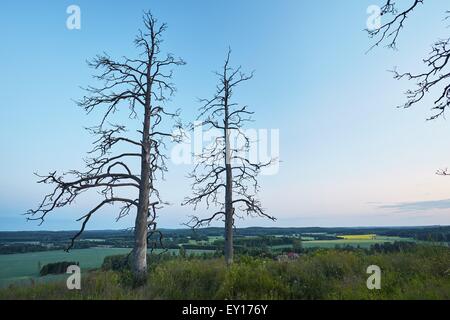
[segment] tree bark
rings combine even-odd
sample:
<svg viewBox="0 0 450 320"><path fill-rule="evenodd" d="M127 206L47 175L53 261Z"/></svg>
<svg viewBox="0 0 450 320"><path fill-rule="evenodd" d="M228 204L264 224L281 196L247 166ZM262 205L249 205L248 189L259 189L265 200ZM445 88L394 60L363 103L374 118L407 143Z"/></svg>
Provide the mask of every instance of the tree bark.
<svg viewBox="0 0 450 320"><path fill-rule="evenodd" d="M226 203L225 208L225 260L227 265L230 266L233 262L234 249L233 246L233 231L234 219L233 217L234 213L234 209L232 205L232 184L231 165L227 163L226 168L226 192L225 199Z"/></svg>
<svg viewBox="0 0 450 320"><path fill-rule="evenodd" d="M139 204L136 216L135 225L135 241L133 251L133 273L135 286L139 286L146 282L147 276L147 247L148 225L148 216L150 199L149 199L152 186L151 185L151 148L150 129L151 125L150 121L151 113L151 86L150 67L148 67L147 74L147 87L144 118L142 136L141 163L141 182L139 192Z"/></svg>
<svg viewBox="0 0 450 320"><path fill-rule="evenodd" d="M234 251L233 244L233 231L234 219L233 217L234 213L232 192L233 188L233 181L231 163L230 136L229 125L229 120L228 97L229 93L227 80L225 78L225 99L224 103L225 113L224 127L225 147L225 159L226 179L225 202L225 250L225 260L227 265L230 266L233 262Z"/></svg>

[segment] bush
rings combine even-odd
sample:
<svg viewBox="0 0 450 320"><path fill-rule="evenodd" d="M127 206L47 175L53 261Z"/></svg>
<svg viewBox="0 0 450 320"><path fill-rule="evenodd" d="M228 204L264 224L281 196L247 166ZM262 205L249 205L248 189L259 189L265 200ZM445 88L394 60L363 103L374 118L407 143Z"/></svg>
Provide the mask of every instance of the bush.
<svg viewBox="0 0 450 320"><path fill-rule="evenodd" d="M273 274L270 269L272 265L279 263L269 260L255 259L251 258L241 259L241 260L226 270L224 280L220 286L215 298L222 299L240 300L244 299L284 299L288 294L289 289L278 274Z"/></svg>
<svg viewBox="0 0 450 320"><path fill-rule="evenodd" d="M105 271L122 271L127 269L131 269L131 266L128 254L120 254L122 255L117 255L109 256L105 257L102 264L101 269Z"/></svg>
<svg viewBox="0 0 450 320"><path fill-rule="evenodd" d="M225 270L225 266L222 260L213 259L209 260L195 259L187 260L179 259L168 261L156 267L150 274L148 284L150 297L154 299L173 299L177 300L189 298L190 299L214 299L219 287L223 281Z"/></svg>
<svg viewBox="0 0 450 320"><path fill-rule="evenodd" d="M119 271L121 272L127 270L131 270L131 256L128 254L117 255L109 256L105 257L101 267L102 270L107 271ZM157 254L147 254L147 265L150 270L154 268L157 265L164 261L176 259L176 257L167 252L163 253Z"/></svg>
<svg viewBox="0 0 450 320"><path fill-rule="evenodd" d="M43 276L51 274L62 274L67 272L67 268L72 265L79 265L79 263L77 262L70 262L64 261L62 262L50 263L43 266L40 271L40 276Z"/></svg>

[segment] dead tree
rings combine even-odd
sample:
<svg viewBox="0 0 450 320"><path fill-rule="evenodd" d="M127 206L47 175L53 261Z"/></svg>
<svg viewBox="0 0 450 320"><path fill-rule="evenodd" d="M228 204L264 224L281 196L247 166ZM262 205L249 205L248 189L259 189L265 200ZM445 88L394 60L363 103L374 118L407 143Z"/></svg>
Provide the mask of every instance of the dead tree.
<svg viewBox="0 0 450 320"><path fill-rule="evenodd" d="M166 24L159 24L149 11L143 15L144 30L140 30L134 42L140 54L136 57L114 60L105 54L98 56L87 64L99 72L94 78L103 83L100 88L86 87L87 95L77 102L88 114L98 109L102 114L102 119L99 125L88 130L97 137L89 158L85 160L86 164L85 172L73 170L59 175L55 172L40 177L39 183L53 185L51 193L47 194L37 208L27 212L29 220L39 220L42 224L48 214L58 208L72 204L84 191L97 190L102 196L101 202L76 221L81 221L81 228L74 236L68 249L72 248L76 239L81 235L92 216L99 210L109 204L122 204L116 220L136 211L134 230L134 247L132 253L132 267L136 284L141 284L146 279L147 267L147 240L150 235L157 232L155 207L162 202L155 181L167 171L164 147L167 140L177 141L177 137L161 128L163 123L165 129L168 121L177 118L178 112L169 112L165 106L168 99L175 91L175 86L171 83L172 73L171 67L185 64L181 59L174 58L171 54L163 55L160 50L162 35L166 28ZM143 119L133 138L124 125L111 124L110 120L115 112L125 107L130 109L130 119ZM129 152L116 152L127 145ZM133 172L133 158L136 166L140 172ZM126 192L128 196L119 195Z"/></svg>
<svg viewBox="0 0 450 320"><path fill-rule="evenodd" d="M232 102L233 91L238 85L252 78L253 74L247 75L241 72L241 68L232 68L229 63L231 51L229 49L222 71L215 74L220 78L214 96L210 99L201 99L202 106L199 110L198 122L196 125L208 130L216 130L218 133L211 146L204 148L201 155L197 155L197 162L193 171L189 176L193 181L193 196L186 198L183 205L193 205L195 210L203 202L209 210L211 205L217 210L207 218L200 218L194 215L186 225L195 228L209 225L214 221L223 219L225 224L225 260L228 266L233 263L233 230L235 222L235 217L241 217L242 213L249 216L260 216L274 220L276 219L265 212L256 196L259 189L257 177L263 167L271 165L272 160L266 163L253 163L244 155L249 150L251 142L243 130L243 125L251 120L252 112L245 106ZM232 144L232 138L240 137L244 142L241 146Z"/></svg>

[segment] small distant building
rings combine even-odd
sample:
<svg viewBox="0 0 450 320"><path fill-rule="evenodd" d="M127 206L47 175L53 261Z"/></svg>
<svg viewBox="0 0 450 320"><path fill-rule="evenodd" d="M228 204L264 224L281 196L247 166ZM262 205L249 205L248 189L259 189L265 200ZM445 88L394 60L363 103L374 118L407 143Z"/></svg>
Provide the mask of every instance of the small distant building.
<svg viewBox="0 0 450 320"><path fill-rule="evenodd" d="M298 253L290 252L289 253L280 255L277 256L277 261L283 262L287 261L291 261L296 260L300 258L300 255Z"/></svg>
<svg viewBox="0 0 450 320"><path fill-rule="evenodd" d="M299 258L300 257L298 253L291 252L290 251L287 255L290 260L295 260Z"/></svg>

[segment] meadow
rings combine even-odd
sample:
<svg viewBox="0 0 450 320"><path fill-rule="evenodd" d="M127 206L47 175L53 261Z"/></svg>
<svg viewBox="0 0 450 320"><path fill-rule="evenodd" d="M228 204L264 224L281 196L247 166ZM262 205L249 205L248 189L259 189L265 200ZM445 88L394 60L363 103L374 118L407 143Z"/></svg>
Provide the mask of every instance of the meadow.
<svg viewBox="0 0 450 320"><path fill-rule="evenodd" d="M362 235L341 235L336 237L341 238L345 240L373 240L378 236L375 234L366 234Z"/></svg>
<svg viewBox="0 0 450 320"><path fill-rule="evenodd" d="M321 249L304 254L297 260L283 261L245 256L238 256L234 265L230 269L226 267L223 258L188 257L170 256L151 267L146 286L134 290L130 284L130 271L100 270L82 274L81 290L68 291L64 281L24 286L11 286L7 289L0 289L0 299L207 299L231 299L296 299L306 300L329 299L345 300L364 299L370 300L381 299L439 299L446 300L450 299L450 250L443 246L416 246L404 251L384 253L372 253L362 250L351 251L331 249ZM381 269L381 290L369 290L366 285L368 275L366 271L369 265L378 265Z"/></svg>
<svg viewBox="0 0 450 320"><path fill-rule="evenodd" d="M313 237L301 237L302 241L301 243L302 247L306 249L319 248L325 248L329 249L338 248L350 247L357 248L369 249L376 244L381 245L387 243L393 243L397 241L406 242L425 243L412 238L393 236L380 236L372 234L366 235L352 235L336 236L339 239L327 240L317 240ZM294 245L290 244L282 244L280 245L274 245L269 247L273 250L292 249ZM335 237L335 235L333 234L321 234L325 236Z"/></svg>
<svg viewBox="0 0 450 320"><path fill-rule="evenodd" d="M368 249L372 246L376 244L392 243L396 241L415 242L419 242L411 238L406 238L387 236L361 235L355 236L342 236L342 239L336 240L321 240L303 241L301 245L305 248L331 248L340 247L351 246L351 247Z"/></svg>
<svg viewBox="0 0 450 320"><path fill-rule="evenodd" d="M66 275L63 275L39 277L39 269L45 264L64 261L74 261L79 262L81 269L84 271L95 269L100 267L105 257L109 256L129 253L131 249L127 248L90 248L88 249L76 249L72 250L68 253L62 250L54 251L35 252L15 254L0 255L0 287L4 287L14 283L28 284L32 282L47 282L57 280ZM200 250L187 250L187 254L198 254L209 251ZM171 254L178 254L179 250L173 249L166 250ZM158 249L153 251L158 254L164 250Z"/></svg>
<svg viewBox="0 0 450 320"><path fill-rule="evenodd" d="M0 254L0 288L13 284L27 285L33 283L41 283L58 281L67 275L49 275L42 277L38 276L40 268L46 264L65 261L75 261L79 263L83 272L99 268L102 264L105 257L129 253L131 249L120 246L128 243L133 239L127 239L126 235L95 232L79 243L89 242L93 247L72 250L68 253L62 250L45 251L5 254ZM330 230L302 234L296 230L289 230L290 234L284 234L277 230L272 233L249 229L240 231L249 235L240 235L236 240L239 248L237 252L255 257L262 254L266 257L270 256L275 259L279 255L292 251L299 252L303 250L346 248L370 249L373 245L382 245L386 243L403 242L413 242L419 244L432 244L431 242L427 242L408 237L381 235L370 232L337 233ZM208 234L194 236L182 230L173 233L168 237L170 246L168 250L156 249L153 253L159 253L166 251L172 255L179 255L181 247L186 246L184 252L187 256L205 253L215 253L220 252L223 245L223 238L220 234L222 230L200 230ZM10 233L3 235L3 242L7 248L8 244L15 243L28 243L34 239L51 239L53 245L61 245L66 236L58 233L45 234L40 238L35 234ZM261 237L252 233L261 232ZM442 241L441 245L449 244ZM116 242L109 240L114 238ZM98 247L100 241L102 246ZM106 247L106 243L111 247Z"/></svg>
<svg viewBox="0 0 450 320"><path fill-rule="evenodd" d="M13 283L18 283L27 284L33 282L45 282L57 280L62 276L49 275L44 277L39 277L39 270L45 264L64 261L75 261L80 263L80 267L85 271L99 268L106 256L130 253L130 248L115 248L95 247L86 249L76 249L72 250L68 253L62 250L47 251L0 255L0 287L4 287ZM411 238L405 238L385 236L363 235L358 235L354 236L343 236L343 239L335 240L313 240L312 236L303 240L302 245L304 249L315 248L323 248L332 249L338 247L352 246L351 247L367 249L376 244L382 244L387 242L402 241L415 241ZM292 248L292 244L270 246L270 249L275 252ZM186 254L197 254L215 252L210 250L192 249L187 249ZM205 244L211 244L224 238L220 236L210 236ZM200 241L190 240L187 244L204 244L205 241ZM166 249L171 254L179 254L179 249ZM162 253L163 249L156 249L154 253ZM245 237L249 239L258 239L258 237Z"/></svg>

